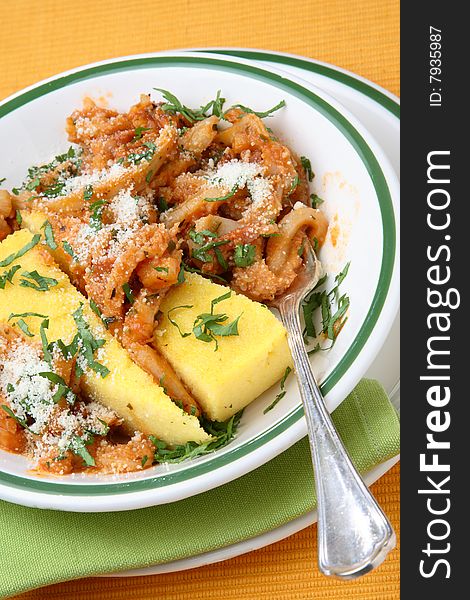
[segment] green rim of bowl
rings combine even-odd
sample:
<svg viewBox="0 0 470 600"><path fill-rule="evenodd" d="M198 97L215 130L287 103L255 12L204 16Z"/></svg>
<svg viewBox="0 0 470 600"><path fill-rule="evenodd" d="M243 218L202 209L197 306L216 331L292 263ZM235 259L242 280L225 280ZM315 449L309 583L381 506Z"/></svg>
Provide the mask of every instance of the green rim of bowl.
<svg viewBox="0 0 470 600"><path fill-rule="evenodd" d="M376 191L381 211L383 230L382 263L377 287L367 315L356 337L341 360L322 384L322 392L326 395L344 375L359 354L374 328L386 299L394 268L396 230L392 200L385 177L375 156L361 135L345 117L323 99L304 87L281 76L253 66L204 57L175 57L154 56L126 59L97 65L64 75L30 89L6 101L0 108L0 118L38 98L75 83L99 76L136 69L173 67L182 68L211 68L249 76L296 96L330 120L350 142L366 167ZM0 484L36 492L74 496L101 496L146 491L179 483L225 466L251 453L283 432L303 417L303 406L298 406L276 424L241 446L230 449L220 456L216 453L210 459L200 463L191 463L184 469L143 479L113 483L75 484L46 481L0 472Z"/></svg>
<svg viewBox="0 0 470 600"><path fill-rule="evenodd" d="M368 83L327 65L314 62L290 55L273 53L255 50L229 49L209 49L197 50L204 52L215 52L219 55L235 56L246 59L266 61L295 67L315 73L333 79L354 89L370 98L392 113L395 117L400 118L400 105L393 99Z"/></svg>

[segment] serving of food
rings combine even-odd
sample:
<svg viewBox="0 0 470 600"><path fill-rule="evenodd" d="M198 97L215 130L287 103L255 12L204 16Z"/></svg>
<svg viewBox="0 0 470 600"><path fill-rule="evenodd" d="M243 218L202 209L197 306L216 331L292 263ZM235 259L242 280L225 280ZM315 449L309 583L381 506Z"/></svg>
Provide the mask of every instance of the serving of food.
<svg viewBox="0 0 470 600"><path fill-rule="evenodd" d="M302 305L305 341L330 411L339 404L360 378L377 351L397 309L388 289L393 275L395 235L388 188L394 177L385 163L380 167L357 129L327 100L280 76L226 60L176 54L108 62L59 76L0 104L1 138L16 140L1 160L0 184L0 497L11 501L67 510L120 510L176 500L224 483L258 467L306 434L285 329L271 307L297 281L310 247L319 253L325 275Z"/></svg>
<svg viewBox="0 0 470 600"><path fill-rule="evenodd" d="M322 247L329 223L317 204L321 200L309 192L310 162L285 146L261 118L273 112L258 113L242 104L225 110L222 95L197 110L187 108L171 93L162 89L164 101L156 102L147 94L125 114L99 106L90 98L66 120L67 133L72 146L47 164L31 167L21 188L0 191L0 401L0 448L30 456L36 471L64 475L79 471L122 473L146 469L156 462L198 456L230 441L242 409L291 369L285 330L265 305L291 286L302 267L305 244ZM345 319L348 304L344 296L336 313L323 328L333 342Z"/></svg>

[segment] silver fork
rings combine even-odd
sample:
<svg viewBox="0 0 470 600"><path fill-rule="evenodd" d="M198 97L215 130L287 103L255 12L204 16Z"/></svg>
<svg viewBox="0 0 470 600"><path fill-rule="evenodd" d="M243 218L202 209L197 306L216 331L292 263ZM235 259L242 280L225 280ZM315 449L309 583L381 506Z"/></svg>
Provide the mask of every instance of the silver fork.
<svg viewBox="0 0 470 600"><path fill-rule="evenodd" d="M381 563L395 545L396 537L390 523L371 494L353 465L337 433L325 406L323 397L313 374L303 339L299 314L301 302L317 283L320 277L320 264L310 244L305 244L305 267L288 290L271 304L278 308L282 321L286 328L304 408L314 469L318 508L318 564L322 573L344 579L354 579L370 571Z"/></svg>

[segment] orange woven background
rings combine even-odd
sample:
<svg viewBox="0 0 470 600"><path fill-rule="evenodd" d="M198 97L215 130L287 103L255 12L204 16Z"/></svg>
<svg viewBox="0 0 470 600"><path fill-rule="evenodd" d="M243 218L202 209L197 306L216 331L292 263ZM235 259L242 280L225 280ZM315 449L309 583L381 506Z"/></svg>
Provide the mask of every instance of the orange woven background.
<svg viewBox="0 0 470 600"><path fill-rule="evenodd" d="M399 94L399 0L285 0L281 3L270 0L182 0L170 2L159 0L80 0L76 3L57 0L0 0L0 55L1 59L0 98L63 70L110 57L184 47L225 46L256 47L302 54L349 69ZM316 551L314 526L285 540L264 549L218 564L186 572L139 578L91 579L57 585L22 595L18 600L128 600L209 600L221 598L244 600L348 600L397 600L399 596L399 553L396 549L377 571L356 582L339 582L320 576L314 566ZM398 465L373 486L374 492L398 531L399 525L399 469Z"/></svg>

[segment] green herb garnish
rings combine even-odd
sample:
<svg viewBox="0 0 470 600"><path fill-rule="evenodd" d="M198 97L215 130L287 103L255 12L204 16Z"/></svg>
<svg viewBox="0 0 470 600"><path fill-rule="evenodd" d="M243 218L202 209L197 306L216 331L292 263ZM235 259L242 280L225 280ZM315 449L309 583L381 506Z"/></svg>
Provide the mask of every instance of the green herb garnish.
<svg viewBox="0 0 470 600"><path fill-rule="evenodd" d="M63 240L62 243L63 248L65 252L71 256L75 261L76 259L76 257L73 249L69 242L67 240Z"/></svg>
<svg viewBox="0 0 470 600"><path fill-rule="evenodd" d="M201 424L205 430L215 439L211 441L200 444L193 442L189 442L183 445L179 445L173 448L169 448L166 443L158 439L154 436L149 436L156 449L155 451L154 460L159 463L178 463L184 460L198 457L212 452L228 444L233 438L238 428L243 411L240 411L224 422L213 422L201 417Z"/></svg>
<svg viewBox="0 0 470 600"><path fill-rule="evenodd" d="M315 176L313 171L312 168L310 160L304 156L300 157L301 164L306 173L307 177L310 182L314 179Z"/></svg>
<svg viewBox="0 0 470 600"><path fill-rule="evenodd" d="M87 449L86 446L91 444L93 441L93 437L89 435L85 441L82 437L73 434L71 443L69 448L75 455L80 456L83 460L86 466L95 466L95 461Z"/></svg>
<svg viewBox="0 0 470 600"><path fill-rule="evenodd" d="M6 285L7 282L12 283L12 280L15 274L21 267L20 265L15 265L8 270L9 271L3 272L0 276L0 289L4 289Z"/></svg>
<svg viewBox="0 0 470 600"><path fill-rule="evenodd" d="M235 265L238 267L245 268L251 265L255 262L256 254L256 246L249 244L240 244L235 247L234 258Z"/></svg>
<svg viewBox="0 0 470 600"><path fill-rule="evenodd" d="M49 325L49 319L44 319L40 326L40 334L44 359L51 366L53 358L50 349L50 345L47 339L46 331Z"/></svg>
<svg viewBox="0 0 470 600"><path fill-rule="evenodd" d="M225 201L231 198L235 195L238 190L238 186L236 183L231 190L230 192L229 192L225 195L218 197L204 198L204 201L209 202L220 202Z"/></svg>
<svg viewBox="0 0 470 600"><path fill-rule="evenodd" d="M34 334L29 330L28 326L24 320L22 319L18 319L17 323L16 323L23 333L29 337L34 337Z"/></svg>
<svg viewBox="0 0 470 600"><path fill-rule="evenodd" d="M138 140L142 138L142 134L147 131L151 131L149 130L152 128L142 127L138 126L140 127L135 128L134 132L134 136L132 141L134 141Z"/></svg>
<svg viewBox="0 0 470 600"><path fill-rule="evenodd" d="M211 273L203 271L200 269L195 268L190 266L185 263L181 263L181 269L183 269L183 278L184 276L184 270L188 271L188 272L200 274L202 276L217 280L224 284L227 284L227 281L222 277L216 274ZM184 283L184 278L183 281Z"/></svg>
<svg viewBox="0 0 470 600"><path fill-rule="evenodd" d="M224 116L223 111L223 106L226 100L220 96L222 90L218 90L215 99L208 102L205 106L201 106L200 112L205 116L209 110L212 109L212 116L216 116L223 120Z"/></svg>
<svg viewBox="0 0 470 600"><path fill-rule="evenodd" d="M250 108L240 104L236 104L231 108L240 108L243 112L248 113L254 114L260 118L265 118L271 116L275 112L280 109L286 106L285 100L281 100L279 103L272 108L266 111L255 111Z"/></svg>
<svg viewBox="0 0 470 600"><path fill-rule="evenodd" d="M85 201L89 201L92 199L93 193L93 187L91 184L87 184L84 189L83 196Z"/></svg>
<svg viewBox="0 0 470 600"><path fill-rule="evenodd" d="M288 366L286 369L284 374L280 382L280 387L281 391L280 392L276 397L274 401L263 411L263 414L265 414L274 408L278 403L285 395L286 394L285 385L287 378L291 372L293 370Z"/></svg>
<svg viewBox="0 0 470 600"><path fill-rule="evenodd" d="M199 248L192 250L192 257L203 262L212 262L213 260L212 255L207 253L211 250L219 246L229 243L229 240L219 240L221 241L209 242L203 245Z"/></svg>
<svg viewBox="0 0 470 600"><path fill-rule="evenodd" d="M132 293L129 283L126 283L122 285L122 288L128 301L131 305L135 302L135 298Z"/></svg>
<svg viewBox="0 0 470 600"><path fill-rule="evenodd" d="M193 308L193 305L182 305L174 307L168 311L167 316L171 324L177 328L182 338L187 337L192 334L190 333L192 332L183 332L177 322L173 320L170 316L170 314L174 311L178 309L184 308L186 309Z"/></svg>
<svg viewBox="0 0 470 600"><path fill-rule="evenodd" d="M45 239L46 243L52 250L56 250L58 246L56 242L55 241L53 230L51 225L49 221L45 221L41 228L42 229L44 229Z"/></svg>
<svg viewBox="0 0 470 600"><path fill-rule="evenodd" d="M20 227L21 225L23 220L22 217L20 210L17 209L16 212L15 216L16 222L17 222Z"/></svg>
<svg viewBox="0 0 470 600"><path fill-rule="evenodd" d="M295 190L299 184L300 183L300 179L297 173L294 178L290 189L288 193L287 192L287 197L289 197Z"/></svg>
<svg viewBox="0 0 470 600"><path fill-rule="evenodd" d="M41 236L40 234L35 234L31 240L22 248L17 252L8 256L0 262L0 267L5 267L10 265L14 261L26 254L30 250L40 242Z"/></svg>
<svg viewBox="0 0 470 600"><path fill-rule="evenodd" d="M109 373L109 369L95 360L94 353L105 344L105 340L101 339L96 339L93 335L88 324L83 315L83 303L79 307L72 315L77 326L79 339L81 340L81 344L78 350L80 354L85 360L87 364L92 370L101 375L102 378L106 377Z"/></svg>
<svg viewBox="0 0 470 600"><path fill-rule="evenodd" d="M38 375L49 380L53 384L57 385L57 389L52 398L54 403L57 404L64 396L70 404L74 403L76 399L75 393L69 388L65 382L62 377L55 373L51 371L52 372L39 372Z"/></svg>
<svg viewBox="0 0 470 600"><path fill-rule="evenodd" d="M161 93L166 102L161 105L162 110L172 115L180 114L188 121L191 123L202 120L207 117L201 110L194 110L184 106L176 96L167 90L157 88L153 88Z"/></svg>
<svg viewBox="0 0 470 600"><path fill-rule="evenodd" d="M350 303L349 297L345 294L339 297L339 286L344 280L347 275L350 263L347 263L341 272L336 275L335 280L336 285L329 291L319 289L325 284L327 277L326 275L320 279L315 287L302 303L302 309L305 325L304 334L304 338L307 344L309 338L317 338L317 332L314 323L314 316L318 308L321 312L321 332L327 336L334 344L338 335L346 320L344 317L349 307ZM316 347L312 350L317 351Z"/></svg>
<svg viewBox="0 0 470 600"><path fill-rule="evenodd" d="M93 230L98 231L102 228L102 214L107 203L105 200L99 200L93 203L89 206L91 212L89 225Z"/></svg>
<svg viewBox="0 0 470 600"><path fill-rule="evenodd" d="M158 209L160 213L164 212L168 210L169 206L166 201L165 198L161 197L158 197L157 202Z"/></svg>
<svg viewBox="0 0 470 600"><path fill-rule="evenodd" d="M310 195L311 207L314 208L318 208L318 206L324 202L318 195L313 193L313 194Z"/></svg>
<svg viewBox="0 0 470 600"><path fill-rule="evenodd" d="M34 289L34 290L42 292L49 291L49 289L58 285L58 280L49 277L41 276L36 270L31 272L25 271L20 275L24 278L19 281L20 286Z"/></svg>
<svg viewBox="0 0 470 600"><path fill-rule="evenodd" d="M157 149L157 147L154 142L147 141L142 144L147 148L139 153L131 153L127 156L127 160L134 165L138 165L143 161L150 161L154 155Z"/></svg>
<svg viewBox="0 0 470 600"><path fill-rule="evenodd" d="M25 420L22 419L16 416L14 412L6 405L1 405L1 407L7 414L9 416L15 420L18 424L31 433L35 435L38 435L31 431L31 430L28 426Z"/></svg>
<svg viewBox="0 0 470 600"><path fill-rule="evenodd" d="M29 316L39 317L44 319L48 319L48 316L33 312L27 312L23 313L11 313L8 318L8 321L12 319L12 318L23 317L31 317Z"/></svg>
<svg viewBox="0 0 470 600"><path fill-rule="evenodd" d="M215 247L214 252L216 257L219 264L223 270L223 271L227 271L229 267L227 262L220 249Z"/></svg>

